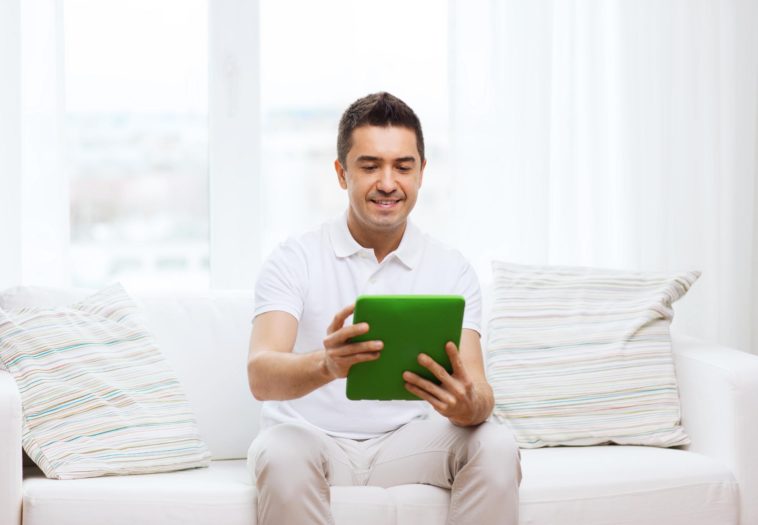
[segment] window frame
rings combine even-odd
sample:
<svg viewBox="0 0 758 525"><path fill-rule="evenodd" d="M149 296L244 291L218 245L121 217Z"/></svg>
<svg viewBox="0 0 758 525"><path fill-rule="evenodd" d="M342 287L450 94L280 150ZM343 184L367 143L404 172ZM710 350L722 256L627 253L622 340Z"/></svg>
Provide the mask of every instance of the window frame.
<svg viewBox="0 0 758 525"><path fill-rule="evenodd" d="M0 3L0 63L4 64L5 71L0 80L0 159L0 227L0 244L3 248L0 258L0 289L20 283L22 279L21 257L22 243L21 220L21 53L20 31L21 27L20 0L5 0Z"/></svg>
<svg viewBox="0 0 758 525"><path fill-rule="evenodd" d="M262 218L259 205L261 181L260 145L261 141L259 72L260 68L259 0L209 0L209 51L208 55L209 79L209 141L210 285L211 289L252 288L261 262L260 242Z"/></svg>
<svg viewBox="0 0 758 525"><path fill-rule="evenodd" d="M0 182L4 190L0 193L0 241L5 248L0 259L0 287L25 284L72 287L70 264L70 180L63 165L64 65L63 0L2 0L0 32L3 36L0 57L8 67L0 85L0 111L4 116L0 125ZM251 289L261 262L260 243L260 161L259 0L208 0L208 156L210 289Z"/></svg>

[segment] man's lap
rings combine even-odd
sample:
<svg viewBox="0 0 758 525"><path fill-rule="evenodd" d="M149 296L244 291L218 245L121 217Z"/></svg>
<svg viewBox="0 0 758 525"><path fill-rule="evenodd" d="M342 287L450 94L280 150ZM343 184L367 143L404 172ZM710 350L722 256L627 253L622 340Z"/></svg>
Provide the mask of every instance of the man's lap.
<svg viewBox="0 0 758 525"><path fill-rule="evenodd" d="M509 428L493 422L487 422L475 427L457 427L441 417L412 421L396 430L373 439L359 440L332 437L316 428L291 423L276 425L265 429L254 441L248 454L248 466L253 480L262 460L269 461L273 458L281 463L273 468L298 468L299 463L311 462L320 466L330 485L370 485L386 487L415 483L429 484L449 489L456 474L468 460L473 447L494 447L507 452L517 448Z"/></svg>

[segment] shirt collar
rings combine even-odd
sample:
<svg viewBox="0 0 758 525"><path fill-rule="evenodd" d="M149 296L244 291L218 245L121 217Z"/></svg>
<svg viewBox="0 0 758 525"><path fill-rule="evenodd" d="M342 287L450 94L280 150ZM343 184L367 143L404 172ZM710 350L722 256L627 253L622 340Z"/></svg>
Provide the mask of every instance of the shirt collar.
<svg viewBox="0 0 758 525"><path fill-rule="evenodd" d="M409 219L402 239L397 249L389 254L388 257L397 257L408 269L413 269L419 264L423 249L423 234ZM329 229L332 246L336 257L341 258L349 257L365 249L352 236L347 225L347 214L346 212L332 222Z"/></svg>
<svg viewBox="0 0 758 525"><path fill-rule="evenodd" d="M363 248L352 236L347 225L347 213L343 213L330 224L330 235L332 246L337 257L342 258L348 257L357 253L363 249Z"/></svg>

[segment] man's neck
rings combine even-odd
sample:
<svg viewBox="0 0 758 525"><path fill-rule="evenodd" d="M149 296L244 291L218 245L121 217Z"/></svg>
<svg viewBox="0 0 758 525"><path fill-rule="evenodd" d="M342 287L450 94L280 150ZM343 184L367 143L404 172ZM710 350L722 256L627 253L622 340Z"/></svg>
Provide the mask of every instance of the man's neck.
<svg viewBox="0 0 758 525"><path fill-rule="evenodd" d="M347 223L349 231L352 236L362 247L373 249L378 262L381 262L388 254L397 249L402 239L407 226L407 220L400 226L392 230L376 231L371 231L361 227L349 212Z"/></svg>

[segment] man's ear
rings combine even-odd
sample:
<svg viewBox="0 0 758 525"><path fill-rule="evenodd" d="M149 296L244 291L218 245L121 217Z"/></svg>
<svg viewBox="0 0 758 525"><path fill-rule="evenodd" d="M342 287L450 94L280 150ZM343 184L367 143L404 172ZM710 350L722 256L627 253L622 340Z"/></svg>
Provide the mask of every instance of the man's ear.
<svg viewBox="0 0 758 525"><path fill-rule="evenodd" d="M338 179L339 184L342 189L347 189L346 172L338 158L334 162L334 166Z"/></svg>
<svg viewBox="0 0 758 525"><path fill-rule="evenodd" d="M423 180L423 176L427 161L425 158L421 164L421 167L419 173L419 185L418 183L419 188L421 187Z"/></svg>

